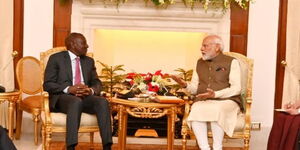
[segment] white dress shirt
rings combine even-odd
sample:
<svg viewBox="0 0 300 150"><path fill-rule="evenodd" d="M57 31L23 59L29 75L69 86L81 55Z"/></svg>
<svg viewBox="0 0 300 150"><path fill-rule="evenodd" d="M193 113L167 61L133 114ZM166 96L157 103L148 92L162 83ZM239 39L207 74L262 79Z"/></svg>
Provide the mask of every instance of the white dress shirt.
<svg viewBox="0 0 300 150"><path fill-rule="evenodd" d="M72 70L72 76L73 86L75 82L75 74L76 68L75 70L76 66L76 60L77 56L73 53L70 51L68 51L70 57ZM84 80L82 72L81 63L79 63L80 65L81 81L81 83L85 84L84 83ZM67 87L63 90L64 93L68 93L68 90L69 86Z"/></svg>

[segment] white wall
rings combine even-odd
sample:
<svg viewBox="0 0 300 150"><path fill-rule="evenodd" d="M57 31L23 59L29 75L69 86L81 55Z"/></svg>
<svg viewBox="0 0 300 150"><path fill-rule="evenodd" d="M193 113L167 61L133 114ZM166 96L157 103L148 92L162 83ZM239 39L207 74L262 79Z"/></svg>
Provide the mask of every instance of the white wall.
<svg viewBox="0 0 300 150"><path fill-rule="evenodd" d="M23 52L24 56L33 56L39 59L39 53L48 49L52 48L53 38L53 19L54 1L52 0L25 0L24 3L24 46L23 44L24 51Z"/></svg>
<svg viewBox="0 0 300 150"><path fill-rule="evenodd" d="M262 122L262 126L270 127L272 124L273 116L275 85L276 68L277 46L278 15L279 11L279 0L259 0L250 6L249 20L248 41L248 56L254 59L253 95L252 116L252 121Z"/></svg>
<svg viewBox="0 0 300 150"><path fill-rule="evenodd" d="M272 124L274 100L276 59L277 47L277 39L278 17L279 0L265 0L261 1L257 1L250 6L248 39L248 56L254 59L254 74L253 83L254 81L253 91L252 120L255 121L262 122L262 126L270 127ZM39 53L52 47L53 25L53 0L31 0L29 1L24 1L25 5L24 6L24 56L30 55L39 58Z"/></svg>

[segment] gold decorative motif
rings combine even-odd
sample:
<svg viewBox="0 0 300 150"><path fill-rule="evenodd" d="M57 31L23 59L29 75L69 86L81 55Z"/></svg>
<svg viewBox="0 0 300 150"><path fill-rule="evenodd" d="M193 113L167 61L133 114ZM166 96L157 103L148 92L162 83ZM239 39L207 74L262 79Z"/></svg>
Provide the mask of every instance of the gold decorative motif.
<svg viewBox="0 0 300 150"><path fill-rule="evenodd" d="M135 107L133 108L127 108L126 110L128 113L129 114L135 117L140 118L159 118L167 114L168 110L166 109L153 108L149 107L150 108L146 107Z"/></svg>

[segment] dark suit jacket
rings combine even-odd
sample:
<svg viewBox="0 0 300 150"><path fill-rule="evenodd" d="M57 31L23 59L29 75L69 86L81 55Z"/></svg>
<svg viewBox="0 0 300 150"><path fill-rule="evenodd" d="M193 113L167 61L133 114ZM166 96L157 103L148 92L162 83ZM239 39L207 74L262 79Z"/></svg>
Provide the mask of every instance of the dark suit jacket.
<svg viewBox="0 0 300 150"><path fill-rule="evenodd" d="M14 144L10 138L8 137L6 129L4 129L1 125L0 127L0 150L16 150L16 148Z"/></svg>
<svg viewBox="0 0 300 150"><path fill-rule="evenodd" d="M49 106L51 111L58 111L55 109L55 105L61 94L64 94L63 91L66 87L71 86L73 85L72 70L70 57L68 51L64 51L51 55L50 57L46 67L43 86L45 91L49 92ZM100 95L101 87L101 82L98 78L95 65L93 59L87 56L81 56L80 59L83 77L84 79L85 85L87 85L94 90L94 94L96 95Z"/></svg>

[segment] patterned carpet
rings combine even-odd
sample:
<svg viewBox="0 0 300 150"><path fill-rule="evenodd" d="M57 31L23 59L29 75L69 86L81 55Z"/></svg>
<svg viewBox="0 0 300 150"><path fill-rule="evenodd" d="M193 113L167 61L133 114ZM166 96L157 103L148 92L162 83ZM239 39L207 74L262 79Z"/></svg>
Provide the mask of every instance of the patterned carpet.
<svg viewBox="0 0 300 150"><path fill-rule="evenodd" d="M152 145L146 144L148 145L136 144L130 144L126 145L126 150L167 150L167 146L165 145ZM91 145L89 143L81 142L83 143L79 143L79 144L76 148L76 150L102 150L102 148L101 144L97 144ZM49 150L65 150L65 143L63 142L53 142L55 143L51 143L51 149ZM186 148L188 149L186 150L200 150L195 146L190 146ZM233 148L227 147L229 148L223 148L223 150L242 150L242 148ZM181 145L175 145L174 148L174 150L180 150L182 149ZM114 144L112 148L112 150L118 150L118 148L117 144Z"/></svg>

